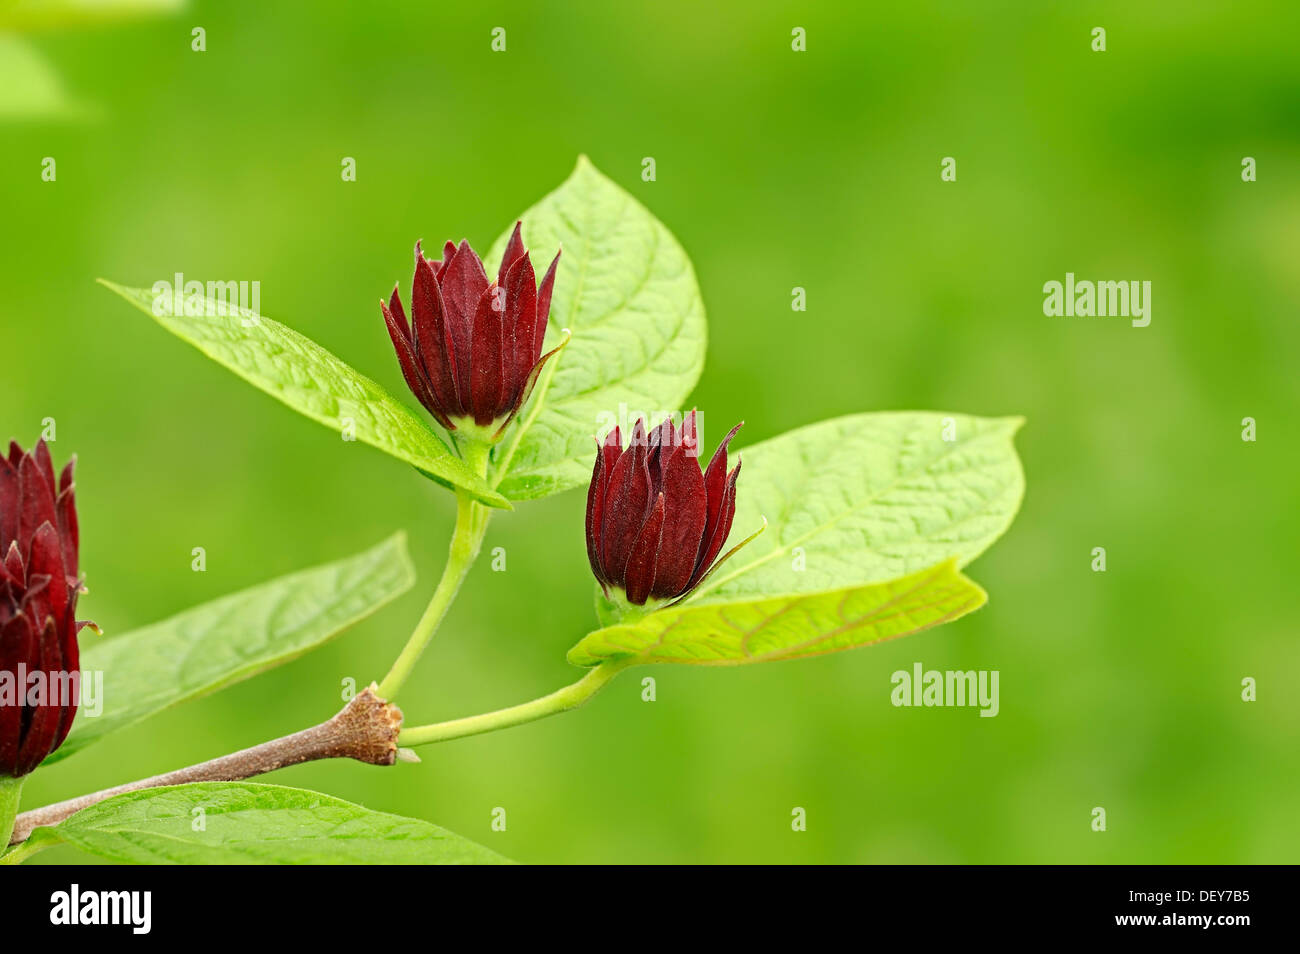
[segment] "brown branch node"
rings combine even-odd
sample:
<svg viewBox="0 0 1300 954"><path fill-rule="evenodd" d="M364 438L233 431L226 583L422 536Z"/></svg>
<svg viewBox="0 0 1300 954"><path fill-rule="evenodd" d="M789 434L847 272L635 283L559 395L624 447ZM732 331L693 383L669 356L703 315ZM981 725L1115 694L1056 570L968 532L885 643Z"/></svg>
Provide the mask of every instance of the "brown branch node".
<svg viewBox="0 0 1300 954"><path fill-rule="evenodd" d="M329 720L299 732L199 764L18 814L10 844L16 844L26 839L36 827L55 825L79 811L115 795L157 787L208 781L238 781L292 765L328 758L349 758L372 765L390 766L395 763L402 720L401 709L378 697L376 684L372 684Z"/></svg>

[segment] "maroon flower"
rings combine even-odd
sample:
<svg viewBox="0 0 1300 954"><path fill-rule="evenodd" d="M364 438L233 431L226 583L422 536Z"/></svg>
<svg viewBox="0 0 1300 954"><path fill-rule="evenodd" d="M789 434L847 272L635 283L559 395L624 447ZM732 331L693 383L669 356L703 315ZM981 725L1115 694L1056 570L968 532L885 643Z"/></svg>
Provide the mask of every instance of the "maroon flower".
<svg viewBox="0 0 1300 954"><path fill-rule="evenodd" d="M703 474L698 463L695 414L692 410L678 431L670 419L647 434L643 419L634 425L629 448L623 450L619 428L615 428L598 449L587 502L586 535L590 566L608 597L610 585L623 589L630 604L644 605L648 599L673 599L689 593L708 574L729 533L735 510L735 490L740 464L727 473L727 446L741 425L737 425L725 436Z"/></svg>
<svg viewBox="0 0 1300 954"><path fill-rule="evenodd" d="M82 588L78 575L78 529L73 480L74 459L66 465L57 483L49 450L42 439L29 454L11 441L8 458L0 457L0 776L22 777L34 769L65 740L75 718L80 682L77 635L84 624L75 621L76 600ZM35 692L30 676L35 673L44 673L44 692Z"/></svg>
<svg viewBox="0 0 1300 954"><path fill-rule="evenodd" d="M397 288L381 307L406 383L420 402L446 429L455 430L471 421L480 428L501 420L489 439L495 439L527 400L541 368L554 351L541 356L559 253L553 260L539 287L521 236L521 223L517 223L507 246L496 282L490 282L480 259L467 242L445 244L441 261L426 260L418 241L415 247L415 271L412 288L412 321L409 327Z"/></svg>

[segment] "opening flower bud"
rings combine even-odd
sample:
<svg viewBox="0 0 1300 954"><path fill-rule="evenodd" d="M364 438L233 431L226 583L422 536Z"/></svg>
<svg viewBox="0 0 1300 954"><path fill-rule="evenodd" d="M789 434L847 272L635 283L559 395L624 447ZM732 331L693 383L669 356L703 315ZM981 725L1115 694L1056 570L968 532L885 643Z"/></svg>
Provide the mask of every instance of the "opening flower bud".
<svg viewBox="0 0 1300 954"><path fill-rule="evenodd" d="M696 418L693 410L678 430L670 418L648 433L643 420L637 420L625 449L617 426L598 448L587 504L586 535L590 566L608 598L611 588L621 589L628 603L641 606L649 600L673 600L689 594L708 575L730 532L735 510L735 493L740 464L727 473L727 447L741 425L737 425L726 435L703 473L697 459Z"/></svg>
<svg viewBox="0 0 1300 954"><path fill-rule="evenodd" d="M67 464L57 482L48 446L42 439L28 454L12 441L7 458L0 456L0 777L19 778L31 772L66 739L75 717L80 685L77 633L88 623L75 621L76 602L82 588L78 573L78 529L73 480L74 459Z"/></svg>
<svg viewBox="0 0 1300 954"><path fill-rule="evenodd" d="M445 244L441 261L426 258L417 242L409 324L397 288L381 308L406 383L419 402L449 431L461 430L481 440L496 441L529 397L540 370L557 349L541 355L559 256L558 251L539 286L521 236L522 223L516 223L495 282L488 279L482 261L466 241Z"/></svg>

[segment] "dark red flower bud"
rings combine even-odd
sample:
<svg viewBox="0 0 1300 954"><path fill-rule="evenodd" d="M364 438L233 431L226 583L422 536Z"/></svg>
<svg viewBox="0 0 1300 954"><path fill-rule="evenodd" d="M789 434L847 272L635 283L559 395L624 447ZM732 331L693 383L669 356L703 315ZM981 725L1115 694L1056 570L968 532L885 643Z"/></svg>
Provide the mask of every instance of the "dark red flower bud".
<svg viewBox="0 0 1300 954"><path fill-rule="evenodd" d="M471 422L481 428L499 421L491 436L496 438L527 400L544 363L554 352L541 356L559 255L553 260L539 286L521 235L521 223L517 223L506 249L496 282L489 281L481 260L466 241L445 244L441 261L426 259L418 241L415 247L415 271L412 287L412 319L409 326L396 286L388 303L380 305L405 379L418 401L447 429L454 430Z"/></svg>
<svg viewBox="0 0 1300 954"><path fill-rule="evenodd" d="M78 573L78 529L73 480L74 459L67 464L57 482L48 447L43 440L28 454L12 441L7 460L0 455L0 776L22 777L33 770L65 740L75 718L80 682L77 638L83 623L75 622L75 605L82 588ZM43 683L43 690L37 693L35 683Z"/></svg>
<svg viewBox="0 0 1300 954"><path fill-rule="evenodd" d="M704 473L699 466L694 410L677 430L670 419L647 433L643 419L635 423L629 446L624 450L619 429L615 428L598 449L587 502L586 535L590 566L608 596L610 586L622 588L628 602L637 605L680 597L690 592L708 574L729 533L735 510L735 490L740 464L727 473L727 447L741 425L736 425L723 439Z"/></svg>

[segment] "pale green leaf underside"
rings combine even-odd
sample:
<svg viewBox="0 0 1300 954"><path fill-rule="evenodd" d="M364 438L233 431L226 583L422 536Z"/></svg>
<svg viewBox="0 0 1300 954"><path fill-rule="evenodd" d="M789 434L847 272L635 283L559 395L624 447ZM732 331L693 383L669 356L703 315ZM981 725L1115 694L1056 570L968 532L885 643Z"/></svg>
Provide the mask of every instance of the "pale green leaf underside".
<svg viewBox="0 0 1300 954"><path fill-rule="evenodd" d="M956 557L958 566L965 566L995 541L1011 523L1023 497L1024 477L1012 440L1021 418L990 419L935 412L882 412L847 416L800 428L743 450L731 542L751 533L767 518L768 528L709 577L690 599L691 605L732 602L778 595L815 593L890 581ZM945 426L954 439L944 440Z"/></svg>
<svg viewBox="0 0 1300 954"><path fill-rule="evenodd" d="M640 663L682 663L728 665L792 659L851 649L907 635L951 621L982 606L987 599L983 590L958 571L952 558L935 567L887 582L826 592L700 605L687 604L652 613L636 623L615 625L590 633L571 650L567 658L575 665L591 666L608 659L634 658Z"/></svg>
<svg viewBox="0 0 1300 954"><path fill-rule="evenodd" d="M101 283L156 319L161 325L237 375L311 419L342 433L348 421L356 439L379 449L494 506L509 507L508 502L471 471L409 407L393 398L385 389L309 339L279 323L244 309L232 314L193 316L173 313L169 295L162 295L157 308L152 290L124 287L105 281Z"/></svg>
<svg viewBox="0 0 1300 954"><path fill-rule="evenodd" d="M558 344L563 327L572 330L572 340L544 371L530 403L497 452L498 469L508 459L504 474L498 470L499 490L512 500L537 498L588 483L594 458L596 431L608 429L623 404L629 414L660 416L662 411L679 411L702 372L707 331L702 299L690 261L673 235L638 201L598 171L584 156L566 182L522 215L523 236L539 276L544 273L557 249L562 248L548 328L547 349ZM487 260L499 264L510 230L494 246Z"/></svg>
<svg viewBox="0 0 1300 954"><path fill-rule="evenodd" d="M409 589L416 579L402 532L361 554L300 572L206 603L163 621L117 636L98 638L83 630L81 664L82 672L103 672L103 713L91 716L83 705L67 740L45 762L58 761L112 732L138 722L166 708L209 693L296 658L346 629Z"/></svg>
<svg viewBox="0 0 1300 954"><path fill-rule="evenodd" d="M324 794L282 786L244 782L212 782L151 789L116 796L75 814L53 829L60 838L87 851L120 862L142 864L410 864L501 864L509 861L486 848L425 821L374 811ZM204 831L194 831L200 808Z"/></svg>

